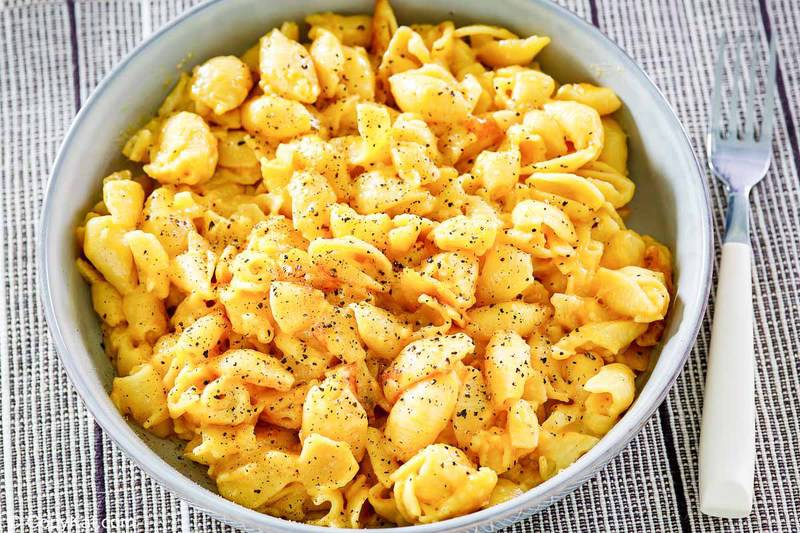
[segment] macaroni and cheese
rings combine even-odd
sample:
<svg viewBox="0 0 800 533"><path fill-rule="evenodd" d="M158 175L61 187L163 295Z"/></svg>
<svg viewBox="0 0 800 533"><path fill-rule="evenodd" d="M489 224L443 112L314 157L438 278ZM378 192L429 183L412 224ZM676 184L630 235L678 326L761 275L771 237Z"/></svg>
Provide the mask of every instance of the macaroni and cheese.
<svg viewBox="0 0 800 533"><path fill-rule="evenodd" d="M110 396L121 412L157 436L183 439L187 458L207 466L222 496L250 508L291 520L338 527L423 524L465 514L511 499L567 468L609 431L634 401L636 375L648 368L650 351L659 340L671 298L671 256L666 246L625 226L624 217L636 186L628 176L626 134L612 115L622 104L612 90L585 83L561 84L540 70L535 57L551 40L543 36L520 37L503 28L484 25L457 27L451 22L399 26L387 0L378 0L372 16L309 15L306 39L293 21L271 30L241 56L215 56L181 77L154 117L128 140L122 151L141 171L118 171L103 179L102 196L76 231L82 254L77 266L88 282L116 373Z"/></svg>

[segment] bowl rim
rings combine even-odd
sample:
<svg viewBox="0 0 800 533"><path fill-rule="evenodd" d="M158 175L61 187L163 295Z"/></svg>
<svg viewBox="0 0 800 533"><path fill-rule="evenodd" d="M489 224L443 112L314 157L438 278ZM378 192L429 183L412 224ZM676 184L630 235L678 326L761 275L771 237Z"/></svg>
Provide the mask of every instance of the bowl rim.
<svg viewBox="0 0 800 533"><path fill-rule="evenodd" d="M675 352L672 375L663 381L652 402L643 408L638 418L624 417L588 452L559 474L528 491L504 503L468 514L429 524L365 530L401 533L429 533L467 527L497 527L521 520L551 505L575 490L622 452L650 420L676 382L694 345L705 315L711 287L714 246L712 215L709 186L685 128L662 91L631 56L598 28L564 7L545 0L523 0L536 4L556 15L567 19L578 28L603 41L620 62L643 78L647 87L661 105L666 107L681 133L680 141L691 155L695 175L702 191L704 211L701 215L700 250L701 271L699 277L702 287L695 299L700 304L690 308L680 322L684 333L679 346L672 348ZM90 392L88 378L67 348L63 330L68 329L57 317L50 285L52 280L47 243L50 233L49 214L55 201L53 191L55 182L74 136L100 96L131 60L156 44L168 32L209 8L226 0L206 0L165 24L124 56L97 86L75 116L61 144L48 177L37 235L37 284L48 327L61 362L76 391L94 420L124 454L160 486L178 498L230 524L250 528L308 533L324 533L353 530L311 525L278 518L243 507L206 489L159 458L168 469L161 468L141 453L154 453L140 437L133 442L115 431L115 426L125 422L122 416L108 417L96 398Z"/></svg>

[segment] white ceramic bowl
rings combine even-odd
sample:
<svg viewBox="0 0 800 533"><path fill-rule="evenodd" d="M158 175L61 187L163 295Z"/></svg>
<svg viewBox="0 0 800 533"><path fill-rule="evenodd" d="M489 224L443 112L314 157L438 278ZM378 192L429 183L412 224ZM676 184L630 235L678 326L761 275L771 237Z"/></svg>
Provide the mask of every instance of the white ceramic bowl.
<svg viewBox="0 0 800 533"><path fill-rule="evenodd" d="M166 82L176 79L178 64L185 70L211 56L242 51L268 30L284 20L302 20L305 14L322 11L370 12L371 0L307 0L303 1L213 0L197 7L160 30L125 58L99 86L78 115L64 141L53 168L44 205L39 238L39 285L52 335L68 375L94 417L112 440L154 479L182 499L230 523L261 531L294 532L331 531L322 528L285 521L252 511L218 496L201 466L177 460L183 445L153 437L123 419L107 397L114 371L102 349L99 325L92 308L88 289L73 265L78 252L72 230L88 207L100 198L101 178L124 163L120 155L122 134L145 121L168 91ZM640 232L649 233L666 243L674 252L676 294L657 362L649 375L641 379L639 396L624 417L594 448L563 472L523 495L501 505L439 523L393 530L419 533L439 531L490 530L510 524L553 503L593 475L624 448L654 412L677 377L692 346L702 318L710 284L712 245L710 209L704 179L682 126L657 88L625 53L593 27L566 10L544 0L505 0L503 6L483 0L397 0L393 1L400 23L454 19L458 22L482 22L503 25L523 35L537 33L551 36L554 40L539 57L545 71L562 81L591 81L613 88L625 104L621 119L630 136L630 169L638 187L629 224Z"/></svg>

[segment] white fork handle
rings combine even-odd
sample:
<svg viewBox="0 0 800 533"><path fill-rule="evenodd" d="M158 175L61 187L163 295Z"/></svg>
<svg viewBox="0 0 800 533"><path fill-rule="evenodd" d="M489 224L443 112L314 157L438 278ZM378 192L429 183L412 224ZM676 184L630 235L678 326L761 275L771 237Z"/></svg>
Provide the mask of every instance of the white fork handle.
<svg viewBox="0 0 800 533"><path fill-rule="evenodd" d="M753 315L751 268L751 247L746 243L728 242L723 245L716 297L705 389L699 453L699 478L700 508L703 513L714 516L730 518L746 517L751 511L753 502L753 485L755 454L755 434Z"/></svg>

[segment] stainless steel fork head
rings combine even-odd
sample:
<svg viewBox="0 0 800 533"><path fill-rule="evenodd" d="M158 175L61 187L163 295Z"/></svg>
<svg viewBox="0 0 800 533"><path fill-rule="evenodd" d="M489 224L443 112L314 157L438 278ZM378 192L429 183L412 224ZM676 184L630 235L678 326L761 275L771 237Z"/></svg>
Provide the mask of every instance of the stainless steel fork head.
<svg viewBox="0 0 800 533"><path fill-rule="evenodd" d="M751 188L765 176L771 160L776 66L775 38L770 41L764 104L762 108L762 121L757 129L755 123L755 104L757 88L756 63L751 57L748 80L743 76L741 46L735 49L732 98L727 128L723 120L721 107L724 89L723 71L727 56L727 35L723 34L719 42L711 109L711 118L707 138L708 161L713 174L726 186L729 196L725 241L749 242L748 218L749 204L748 196ZM739 98L740 90L745 93L744 108L745 123L739 124Z"/></svg>

